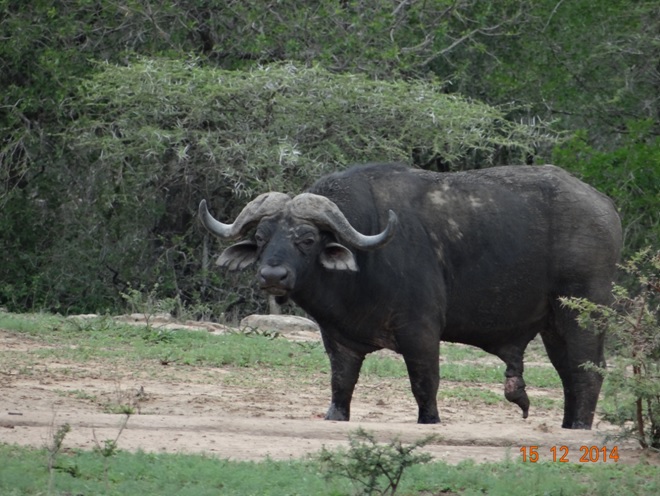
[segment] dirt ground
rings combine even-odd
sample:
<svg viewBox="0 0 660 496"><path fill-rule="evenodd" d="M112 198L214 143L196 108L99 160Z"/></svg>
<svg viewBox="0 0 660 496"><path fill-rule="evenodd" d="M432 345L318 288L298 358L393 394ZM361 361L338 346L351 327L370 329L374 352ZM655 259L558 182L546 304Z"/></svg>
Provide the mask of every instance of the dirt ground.
<svg viewBox="0 0 660 496"><path fill-rule="evenodd" d="M567 453L569 462L580 463L585 448L598 447L602 462L602 447L618 447L619 462L631 463L640 459L640 452L633 443L622 444L604 439L616 429L597 418L592 431L573 431L560 428L561 415L558 409L530 409L530 418L523 420L516 405L490 405L453 399L440 401L441 425L426 426L416 425L416 407L406 380L361 379L354 395L351 422L331 422L322 420L329 401L329 376L304 383L293 383L287 379L262 377L257 381L227 380L227 374L237 374L235 370L168 367L161 377L146 376L137 371L120 375L109 373L93 363L39 363L32 366L28 375L5 363L0 374L0 442L45 447L57 426L67 423L72 427L64 442L64 447L90 449L107 439L117 439L119 449L175 453L203 453L234 460L249 460L301 458L319 450L347 444L347 433L360 427L372 432L383 442L395 438L410 442L431 434L439 435L439 439L424 449L438 459L454 464L469 458L478 462L520 459L522 449L537 445L540 461L553 461L552 447L559 456ZM35 343L0 329L0 351L23 351ZM127 415L104 413L111 402L134 405L136 411L119 432ZM528 391L531 401L542 396L561 398L560 390L534 390L531 386ZM491 388L499 393L493 386L475 384L474 388ZM456 387L445 381L440 388Z"/></svg>

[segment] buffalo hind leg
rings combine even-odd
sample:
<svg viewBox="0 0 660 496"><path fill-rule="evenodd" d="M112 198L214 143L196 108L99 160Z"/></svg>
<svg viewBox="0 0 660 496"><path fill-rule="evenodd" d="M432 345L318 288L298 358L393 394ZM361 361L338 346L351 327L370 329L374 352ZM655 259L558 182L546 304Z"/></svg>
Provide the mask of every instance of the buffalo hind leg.
<svg viewBox="0 0 660 496"><path fill-rule="evenodd" d="M559 302L554 302L552 306L553 314L547 330L541 332L544 344L549 357L560 377L564 391L564 416L562 427L572 429L591 429L594 415L602 382L602 376L595 371L584 369L583 364L590 362L600 366L604 366L604 335L580 328L575 319L575 313L567 308L561 306Z"/></svg>
<svg viewBox="0 0 660 496"><path fill-rule="evenodd" d="M439 352L435 352L435 357L431 356L416 358L411 358L410 355L403 355L408 372L412 391L418 405L418 423L423 424L430 424L439 423L440 421L437 405L437 395L439 384Z"/></svg>
<svg viewBox="0 0 660 496"><path fill-rule="evenodd" d="M331 370L331 390L332 394L331 403L325 417L326 420L340 421L348 421L350 418L350 406L353 394L365 356L354 352L336 343L331 342L324 337L323 341L330 360Z"/></svg>

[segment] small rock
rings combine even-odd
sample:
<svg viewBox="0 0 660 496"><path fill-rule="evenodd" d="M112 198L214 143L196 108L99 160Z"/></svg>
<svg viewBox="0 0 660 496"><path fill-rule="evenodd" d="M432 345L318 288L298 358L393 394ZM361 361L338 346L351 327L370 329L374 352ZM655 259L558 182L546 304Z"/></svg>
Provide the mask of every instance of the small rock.
<svg viewBox="0 0 660 496"><path fill-rule="evenodd" d="M134 313L129 315L125 315L117 317L117 320L128 322L145 322L149 321L151 323L156 322L160 323L167 322L172 322L173 320L172 315L165 313L150 314L140 313Z"/></svg>
<svg viewBox="0 0 660 496"><path fill-rule="evenodd" d="M254 314L246 317L240 322L240 329L253 328L265 331L274 331L284 335L300 333L314 333L319 334L320 330L317 324L311 320L303 317L286 315L258 315Z"/></svg>

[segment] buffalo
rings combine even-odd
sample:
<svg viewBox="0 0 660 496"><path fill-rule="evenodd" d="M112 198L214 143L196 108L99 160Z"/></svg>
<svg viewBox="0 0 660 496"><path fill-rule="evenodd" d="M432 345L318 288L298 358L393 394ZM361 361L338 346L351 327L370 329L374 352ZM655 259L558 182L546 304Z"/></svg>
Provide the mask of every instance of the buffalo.
<svg viewBox="0 0 660 496"><path fill-rule="evenodd" d="M402 354L418 408L418 423L439 423L436 395L439 387L439 341L471 344L499 357L506 365L504 389L506 399L519 405L525 419L530 406L523 378L523 354L528 344L539 332L551 362L561 378L564 394L563 428L590 429L603 377L583 364L604 365L604 335L579 329L574 312L560 304L559 297L582 297L598 303L610 303L613 279L622 244L621 221L611 199L556 166L502 166L472 171L439 173L415 169L401 164L367 164L323 177L305 192L294 197L278 192L265 193L248 203L232 224L225 224L212 217L203 199L198 214L205 228L221 239L243 239L222 251L217 264L230 270L242 270L256 262L259 286L282 302L289 298L317 321L331 366L331 400L326 420L349 421L351 400L365 354L385 348Z"/></svg>

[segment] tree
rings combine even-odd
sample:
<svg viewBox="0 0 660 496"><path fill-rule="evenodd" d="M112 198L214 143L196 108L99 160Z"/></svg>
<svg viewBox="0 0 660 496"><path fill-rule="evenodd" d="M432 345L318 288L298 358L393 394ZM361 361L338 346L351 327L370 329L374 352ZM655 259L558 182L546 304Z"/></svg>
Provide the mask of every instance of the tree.
<svg viewBox="0 0 660 496"><path fill-rule="evenodd" d="M587 0L541 0L533 2L470 2L471 14L465 13L466 24L475 26L493 24L493 19L504 19L511 8L518 12L516 25L509 25L505 36L479 36L474 43L465 43L445 56L444 63L433 66L431 70L442 79L451 80L454 91L492 103L511 101L528 108L528 118L538 116L545 121L556 121L564 130L588 129L590 143L601 149L613 150L631 132L626 122L645 120L652 122L648 132L656 136L660 134L660 75L657 70L660 65L660 5L652 1L609 0L598 2Z"/></svg>
<svg viewBox="0 0 660 496"><path fill-rule="evenodd" d="M63 106L64 113L74 117L61 138L66 145L67 161L48 169L22 204L32 210L28 224L45 226L37 233L43 240L33 276L20 293L13 284L2 289L5 302L19 307L28 303L18 297L27 294L39 305L66 312L115 308L128 288L158 288L161 296L176 297L185 302L198 302L210 296L200 294L201 288L216 287L212 297L225 294L225 313L231 301L229 283L217 275L206 275L200 242L204 235L196 223L196 208L201 198L208 198L220 217L232 217L250 197L269 189L296 193L323 173L358 162L438 158L447 168L464 169L498 163L502 155L523 157L537 144L553 139L537 129L508 122L499 109L444 94L433 83L396 81L378 82L359 75L335 75L320 68L278 64L246 72L215 70L193 60L137 59L126 65L103 64L100 71L80 84L77 94ZM3 280L15 280L17 267L11 263L3 268ZM254 301L249 294L243 294L245 302Z"/></svg>
<svg viewBox="0 0 660 496"><path fill-rule="evenodd" d="M615 200L620 212L624 228L624 257L627 258L646 246L660 247L660 136L653 136L652 121L645 121L628 123L629 135L621 142L619 147L610 151L599 150L589 144L586 132L578 132L575 136L556 147L553 156L554 163L581 176L584 180Z"/></svg>
<svg viewBox="0 0 660 496"><path fill-rule="evenodd" d="M629 251L657 241L657 143L659 115L660 7L650 0L571 0L507 0L490 3L476 0L340 0L329 2L293 0L188 0L160 4L144 0L42 0L31 2L0 0L0 184L0 248L10 259L0 269L0 302L17 309L44 306L55 309L109 308L117 304L117 289L141 279L150 284L168 271L170 283L160 286L175 292L189 261L195 259L186 226L192 221L192 196L199 187L201 164L221 162L231 168L213 179L220 213L230 213L232 200L297 177L303 167L305 180L350 161L404 158L424 168L446 170L496 164L545 161L554 140L545 138L545 121L562 131L586 130L556 152L561 164L614 196L623 208ZM188 105L214 105L189 89L177 95L188 83L174 84L170 94L137 92L144 106L119 93L127 88L108 76L113 71L138 82L136 67L147 60L164 70L142 71L166 82L167 59L183 61L196 59L187 72L198 74L219 69L243 72L243 80L259 81L257 67L294 67L314 71L321 67L336 77L332 99L306 88L298 102L280 86L222 99L227 95L202 78L203 90L215 91L232 113L220 118L218 109ZM456 119L432 124L423 133L413 122L420 115L429 116L428 110L412 104L411 93L422 88L445 106L433 116L455 115ZM238 102L254 107L253 122L241 115L242 136L230 137ZM159 254L123 237L128 226L141 242L158 238ZM364 91L356 108L350 108L339 87ZM304 126L295 127L281 116L289 111L306 115ZM93 115L107 110L120 125L118 135L110 122ZM170 259L154 276L146 268L156 260ZM120 270L122 251L135 269L128 274ZM467 140L464 144L446 139L450 129ZM537 136L512 121L539 127ZM85 99L81 88L108 101ZM94 126L100 136L90 135L83 122ZM120 113L119 102L134 114ZM439 98L441 94L456 95L456 100ZM110 237L100 238L99 224ZM401 81L421 83L407 88ZM580 157L570 155L583 145ZM310 104L317 114L304 113Z"/></svg>

